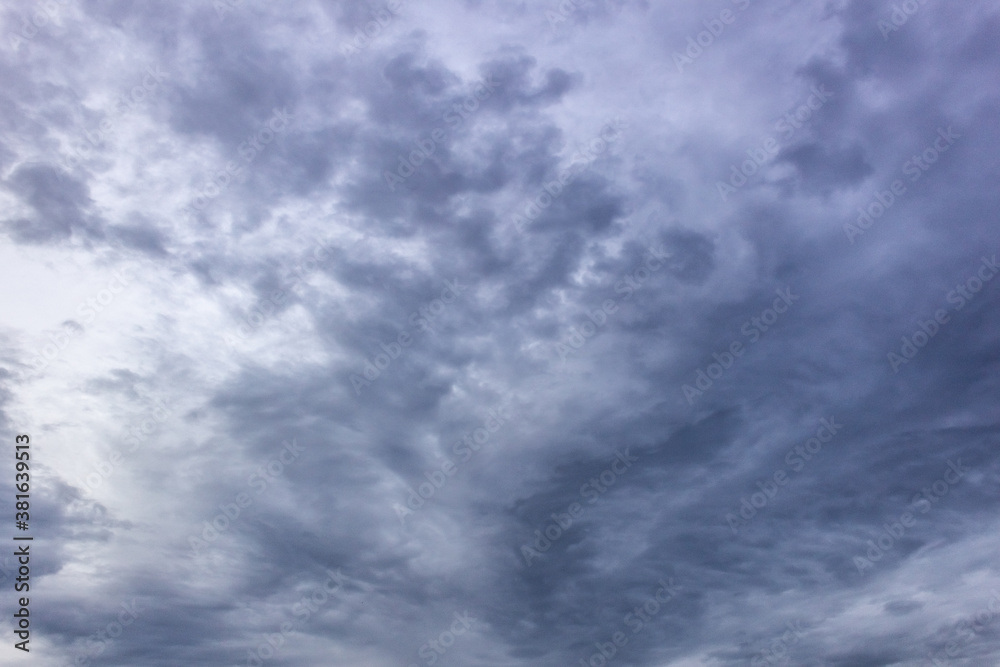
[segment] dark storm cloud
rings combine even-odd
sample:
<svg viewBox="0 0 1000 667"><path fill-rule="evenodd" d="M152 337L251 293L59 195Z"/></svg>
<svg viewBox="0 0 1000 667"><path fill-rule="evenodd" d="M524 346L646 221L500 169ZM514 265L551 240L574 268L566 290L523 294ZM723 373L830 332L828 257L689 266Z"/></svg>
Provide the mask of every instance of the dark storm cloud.
<svg viewBox="0 0 1000 667"><path fill-rule="evenodd" d="M858 185L862 180L873 172L872 167L866 163L863 153L857 146L828 154L825 149L816 144L807 144L789 149L779 156L779 161L786 161L795 166L801 175L804 187L810 191L829 192L834 189Z"/></svg>
<svg viewBox="0 0 1000 667"><path fill-rule="evenodd" d="M17 381L0 368L5 433L35 422L45 463L36 492L39 539L37 632L55 656L114 664L615 665L924 665L929 651L967 665L999 655L994 620L965 632L1000 587L996 566L997 388L996 91L998 16L985 2L947 7L930 2L726 3L719 7L614 2L421 4L365 2L266 4L227 1L145 8L118 2L84 2L2 58L10 96L0 107L11 128L0 136L6 237L25 276L40 252L74 291L108 284L104 269L129 262L136 279L45 373ZM56 336L66 305L34 310L48 286L37 276L5 304L23 317L7 323L8 369ZM735 194L720 199L716 183L819 88L830 95ZM124 115L90 157L67 160L148 63L166 73L162 88ZM671 57L692 35L705 53L679 74ZM135 619L111 636L123 605L136 605ZM713 20L728 6L738 18L720 32ZM25 3L9 10L14 27L33 10ZM373 20L378 34L356 41Z"/></svg>
<svg viewBox="0 0 1000 667"><path fill-rule="evenodd" d="M167 252L164 245L167 240L164 234L147 220L138 218L134 223L112 227L108 230L111 235L118 238L127 247L160 257L165 256Z"/></svg>
<svg viewBox="0 0 1000 667"><path fill-rule="evenodd" d="M90 238L103 238L103 232L99 223L87 211L92 203L86 185L48 165L20 165L6 181L5 185L8 190L16 193L32 210L34 214L31 218L20 218L6 221L9 231L16 240L29 243L39 243L67 241L75 234Z"/></svg>

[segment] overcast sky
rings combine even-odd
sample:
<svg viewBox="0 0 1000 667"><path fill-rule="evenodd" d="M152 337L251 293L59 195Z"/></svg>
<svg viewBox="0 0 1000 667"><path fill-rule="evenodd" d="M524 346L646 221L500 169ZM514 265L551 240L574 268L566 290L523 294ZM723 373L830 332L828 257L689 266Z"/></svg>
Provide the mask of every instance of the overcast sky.
<svg viewBox="0 0 1000 667"><path fill-rule="evenodd" d="M1 556L6 632L0 662L12 665L482 667L979 666L1000 663L1000 345L1000 226L1000 5L990 0L550 0L237 1L7 0L0 11L0 431L32 435L31 655L13 649L13 549ZM13 512L13 464L4 463L0 498Z"/></svg>

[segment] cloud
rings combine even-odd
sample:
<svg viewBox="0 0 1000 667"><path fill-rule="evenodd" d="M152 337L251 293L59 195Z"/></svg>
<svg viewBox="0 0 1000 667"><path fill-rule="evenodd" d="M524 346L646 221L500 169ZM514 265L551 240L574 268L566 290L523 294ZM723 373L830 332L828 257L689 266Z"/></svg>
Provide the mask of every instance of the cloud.
<svg viewBox="0 0 1000 667"><path fill-rule="evenodd" d="M160 6L57 1L5 7L6 32L33 34L0 44L0 74L8 94L0 105L0 232L6 284L0 365L0 426L9 443L18 433L32 436L32 648L54 665L85 659L111 665L741 665L750 664L923 665L930 657L983 665L1000 655L990 602L1000 583L996 569L997 285L983 274L997 253L996 11L987 3L879 2L670 4L638 2L230 2ZM677 70L690 39L706 42L696 60ZM958 483L940 482L951 464L966 470ZM4 499L17 493L9 475L0 484Z"/></svg>

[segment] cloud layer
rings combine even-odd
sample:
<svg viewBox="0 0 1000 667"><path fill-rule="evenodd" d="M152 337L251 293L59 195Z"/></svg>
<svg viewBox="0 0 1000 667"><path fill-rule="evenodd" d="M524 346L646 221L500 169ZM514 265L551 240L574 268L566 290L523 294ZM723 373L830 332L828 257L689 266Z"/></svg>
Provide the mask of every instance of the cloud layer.
<svg viewBox="0 0 1000 667"><path fill-rule="evenodd" d="M863 667L993 664L1000 656L998 341L998 228L1000 17L994 2L724 0L715 4L629 0L266 3L250 0L140 4L101 0L5 3L0 58L0 184L4 303L0 422L6 439L29 432L33 443L32 661L39 665L677 666L800 665ZM13 472L0 481L3 503L14 501ZM13 665L29 659L6 642L0 653ZM6 587L14 575L11 557L1 561Z"/></svg>

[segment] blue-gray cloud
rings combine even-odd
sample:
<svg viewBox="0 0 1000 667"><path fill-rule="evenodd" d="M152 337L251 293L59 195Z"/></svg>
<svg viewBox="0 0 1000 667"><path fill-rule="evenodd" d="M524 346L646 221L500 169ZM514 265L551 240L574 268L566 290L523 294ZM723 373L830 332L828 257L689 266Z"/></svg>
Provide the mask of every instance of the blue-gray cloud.
<svg viewBox="0 0 1000 667"><path fill-rule="evenodd" d="M0 370L0 431L34 438L32 648L54 664L166 665L864 665L991 664L1000 656L996 522L998 471L997 207L1000 16L991 3L726 1L718 5L581 0L535 4L502 0L182 3L153 7L101 0L7 3L1 62L0 233L8 280ZM0 483L5 504L15 495L9 474Z"/></svg>

